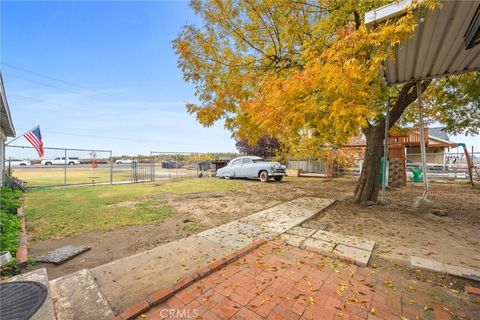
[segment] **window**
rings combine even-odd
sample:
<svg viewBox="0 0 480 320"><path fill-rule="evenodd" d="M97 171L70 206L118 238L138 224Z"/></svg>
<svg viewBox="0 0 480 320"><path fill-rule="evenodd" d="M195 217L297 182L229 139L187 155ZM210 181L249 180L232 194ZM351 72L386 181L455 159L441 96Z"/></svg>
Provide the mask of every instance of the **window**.
<svg viewBox="0 0 480 320"><path fill-rule="evenodd" d="M249 158L243 158L242 161L242 165L251 164L252 162L253 161Z"/></svg>
<svg viewBox="0 0 480 320"><path fill-rule="evenodd" d="M232 166L236 166L240 165L241 159L237 159L233 161L231 165Z"/></svg>
<svg viewBox="0 0 480 320"><path fill-rule="evenodd" d="M253 159L253 162L256 163L261 162L265 162L265 159L261 158L260 158Z"/></svg>

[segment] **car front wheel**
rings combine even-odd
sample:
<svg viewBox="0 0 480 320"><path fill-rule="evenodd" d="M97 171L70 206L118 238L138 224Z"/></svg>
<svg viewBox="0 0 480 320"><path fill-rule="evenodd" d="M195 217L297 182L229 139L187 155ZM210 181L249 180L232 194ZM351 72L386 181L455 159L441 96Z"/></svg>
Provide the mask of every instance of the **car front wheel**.
<svg viewBox="0 0 480 320"><path fill-rule="evenodd" d="M275 181L280 182L278 181L282 181L283 177L284 176L276 176L274 177Z"/></svg>
<svg viewBox="0 0 480 320"><path fill-rule="evenodd" d="M268 172L266 171L261 171L259 174L259 178L261 182L268 182L269 178L268 176Z"/></svg>

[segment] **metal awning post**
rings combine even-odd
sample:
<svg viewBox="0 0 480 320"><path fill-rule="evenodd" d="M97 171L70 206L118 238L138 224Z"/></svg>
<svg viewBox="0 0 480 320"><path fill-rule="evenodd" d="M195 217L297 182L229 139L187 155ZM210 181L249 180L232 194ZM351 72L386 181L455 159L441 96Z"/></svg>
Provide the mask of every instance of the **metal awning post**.
<svg viewBox="0 0 480 320"><path fill-rule="evenodd" d="M421 92L421 82L417 80L416 84L417 94L419 113L420 136L420 143L421 157L423 174L424 188L424 192L421 198L425 200L427 197L429 186L428 182L428 178L426 154L425 138L424 131L424 127L423 110Z"/></svg>
<svg viewBox="0 0 480 320"><path fill-rule="evenodd" d="M390 106L390 96L388 96L386 106L385 127L384 148L384 152L382 174L382 188L381 199L382 203L385 203L385 191L388 179L387 174L387 168L388 146L388 138L389 128Z"/></svg>

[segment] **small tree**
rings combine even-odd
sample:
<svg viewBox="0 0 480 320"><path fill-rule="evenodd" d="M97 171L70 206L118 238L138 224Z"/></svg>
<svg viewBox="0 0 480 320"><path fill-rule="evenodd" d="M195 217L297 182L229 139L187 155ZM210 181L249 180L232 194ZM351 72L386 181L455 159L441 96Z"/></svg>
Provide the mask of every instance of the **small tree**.
<svg viewBox="0 0 480 320"><path fill-rule="evenodd" d="M236 140L236 147L239 152L246 155L254 155L262 157L271 157L277 155L280 151L280 144L276 138L268 136L262 136L253 146L246 140Z"/></svg>

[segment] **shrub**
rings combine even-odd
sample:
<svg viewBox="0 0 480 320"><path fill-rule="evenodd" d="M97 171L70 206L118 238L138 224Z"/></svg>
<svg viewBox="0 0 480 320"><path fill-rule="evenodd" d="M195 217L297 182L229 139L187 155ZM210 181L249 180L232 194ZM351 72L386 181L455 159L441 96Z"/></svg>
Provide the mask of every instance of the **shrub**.
<svg viewBox="0 0 480 320"><path fill-rule="evenodd" d="M0 213L0 221L3 226L2 227L0 239L0 251L9 251L13 257L16 253L18 247L18 243L20 232L20 221L18 217L14 215L7 213L2 210Z"/></svg>
<svg viewBox="0 0 480 320"><path fill-rule="evenodd" d="M20 198L21 192L3 187L0 191L0 221L1 225L0 240L0 251L9 251L13 256L16 254L20 232L20 221L16 214L17 213L17 209L20 205Z"/></svg>
<svg viewBox="0 0 480 320"><path fill-rule="evenodd" d="M3 188L1 189L0 190L0 210L7 213L16 215L17 211L17 208L20 207L21 202L20 201L20 197L22 193L21 191L9 189L10 188Z"/></svg>

